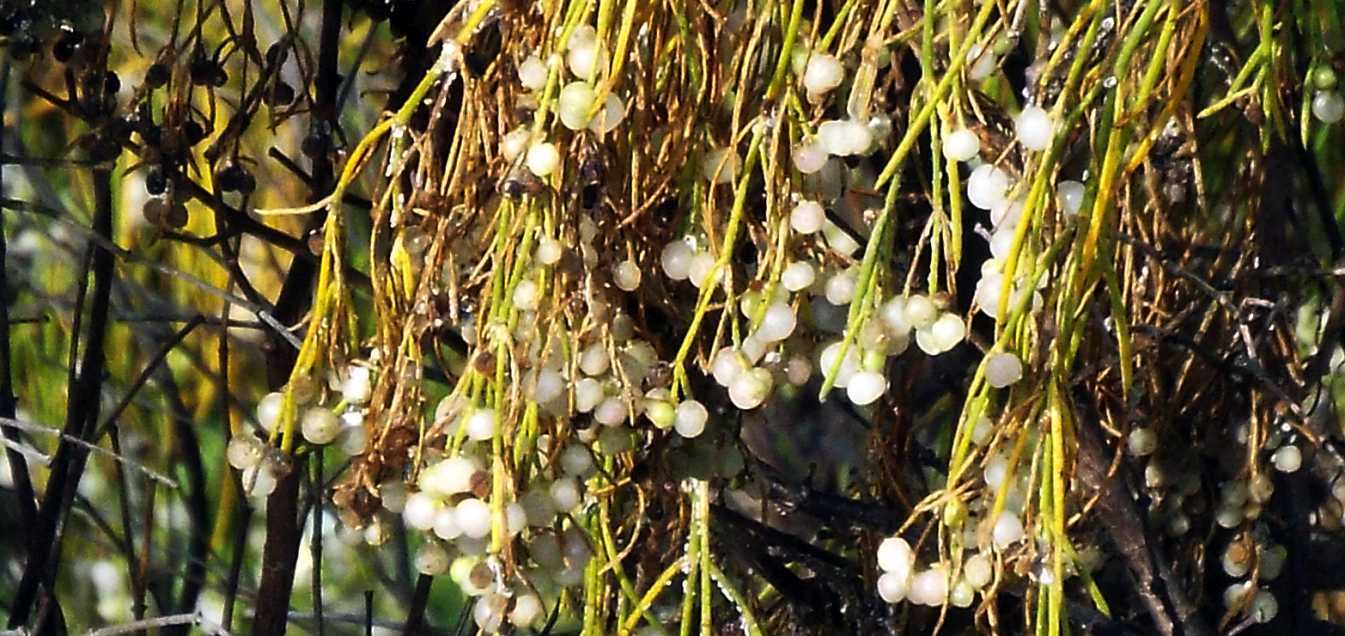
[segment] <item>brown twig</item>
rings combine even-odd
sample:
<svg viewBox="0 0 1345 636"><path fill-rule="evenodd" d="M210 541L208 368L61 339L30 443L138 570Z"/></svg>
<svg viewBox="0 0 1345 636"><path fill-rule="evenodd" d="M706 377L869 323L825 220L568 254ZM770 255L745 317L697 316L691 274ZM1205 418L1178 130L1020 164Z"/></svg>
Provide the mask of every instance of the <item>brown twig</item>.
<svg viewBox="0 0 1345 636"><path fill-rule="evenodd" d="M258 634L279 634L285 632L301 533L298 518L298 494L302 471L293 470L279 479L275 490L268 499L266 542L262 558L262 571L254 629ZM332 109L338 86L337 58L343 3L339 0L324 0L320 42L314 127L332 130L336 114ZM276 305L277 317L289 324L295 321L304 310L311 295L315 270L310 261L296 261L291 267ZM286 382L295 360L295 352L276 343L267 359L270 386L279 387ZM310 199L319 201L333 186L333 168L326 149L314 159L314 188ZM325 214L317 213L309 218L308 231L316 229L325 219ZM330 145L330 133L321 137Z"/></svg>

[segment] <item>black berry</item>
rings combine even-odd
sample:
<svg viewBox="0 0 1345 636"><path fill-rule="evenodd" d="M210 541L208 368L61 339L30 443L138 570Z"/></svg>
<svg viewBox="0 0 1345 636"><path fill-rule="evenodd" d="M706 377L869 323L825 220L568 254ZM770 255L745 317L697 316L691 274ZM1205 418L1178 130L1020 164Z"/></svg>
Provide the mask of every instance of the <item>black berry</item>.
<svg viewBox="0 0 1345 636"><path fill-rule="evenodd" d="M145 180L146 191L149 195L156 196L166 193L168 182L164 172L161 167L155 166L149 169L146 175Z"/></svg>
<svg viewBox="0 0 1345 636"><path fill-rule="evenodd" d="M145 83L152 88L159 88L167 84L170 78L170 71L167 66L161 63L155 63L150 66L147 71L145 77Z"/></svg>
<svg viewBox="0 0 1345 636"><path fill-rule="evenodd" d="M203 126L198 122L189 118L182 126L181 131L184 140L189 146L193 146L204 140L206 136L206 132Z"/></svg>

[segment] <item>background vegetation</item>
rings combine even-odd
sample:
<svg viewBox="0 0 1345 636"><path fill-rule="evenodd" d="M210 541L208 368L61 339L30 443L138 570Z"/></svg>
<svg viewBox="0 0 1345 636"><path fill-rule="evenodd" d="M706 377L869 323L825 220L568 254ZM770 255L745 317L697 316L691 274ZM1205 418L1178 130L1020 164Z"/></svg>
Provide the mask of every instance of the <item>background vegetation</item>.
<svg viewBox="0 0 1345 636"><path fill-rule="evenodd" d="M1334 633L1345 616L1341 400L1345 165L1337 71L1345 71L1345 8L1340 1L652 0L0 0L0 210L0 431L0 595L9 628L29 632L359 633L363 631L551 633Z"/></svg>

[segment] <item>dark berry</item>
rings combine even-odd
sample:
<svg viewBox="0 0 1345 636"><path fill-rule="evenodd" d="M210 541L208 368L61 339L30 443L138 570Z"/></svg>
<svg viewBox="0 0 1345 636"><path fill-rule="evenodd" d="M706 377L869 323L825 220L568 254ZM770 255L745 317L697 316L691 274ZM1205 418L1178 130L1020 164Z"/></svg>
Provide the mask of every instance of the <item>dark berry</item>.
<svg viewBox="0 0 1345 636"><path fill-rule="evenodd" d="M249 192L246 188L247 182L251 175L240 165L236 163L230 163L219 169L216 176L216 182L221 192L239 192L245 194Z"/></svg>
<svg viewBox="0 0 1345 636"><path fill-rule="evenodd" d="M103 87L104 95L114 96L120 91L121 85L119 77L115 72L108 71L103 77Z"/></svg>
<svg viewBox="0 0 1345 636"><path fill-rule="evenodd" d="M266 54L266 59L268 66L276 67L284 62L288 55L288 47L282 43L278 42L269 47Z"/></svg>
<svg viewBox="0 0 1345 636"><path fill-rule="evenodd" d="M147 193L153 196L163 195L166 192L168 183L167 177L161 167L155 166L149 169L145 178L145 184Z"/></svg>
<svg viewBox="0 0 1345 636"><path fill-rule="evenodd" d="M181 131L183 136L183 140L190 146L194 146L202 141L206 138L206 132L202 124L189 118L182 126Z"/></svg>
<svg viewBox="0 0 1345 636"><path fill-rule="evenodd" d="M249 171L243 170L240 182L239 183L238 192L244 195L249 195L255 191L256 187L256 179Z"/></svg>
<svg viewBox="0 0 1345 636"><path fill-rule="evenodd" d="M325 127L319 123L313 127L305 137L301 144L301 150L307 156L315 159L323 156L328 151L330 136Z"/></svg>
<svg viewBox="0 0 1345 636"><path fill-rule="evenodd" d="M168 209L163 221L170 227L179 229L186 226L190 217L184 204L178 201L174 201Z"/></svg>
<svg viewBox="0 0 1345 636"><path fill-rule="evenodd" d="M63 29L62 34L53 46L53 56L58 62L65 63L69 62L77 52L84 39L83 34L77 31L67 29Z"/></svg>
<svg viewBox="0 0 1345 636"><path fill-rule="evenodd" d="M155 63L150 66L147 71L145 77L145 83L151 88L160 88L168 83L171 74L169 69L165 64L159 63Z"/></svg>
<svg viewBox="0 0 1345 636"><path fill-rule="evenodd" d="M104 130L109 137L116 140L121 144L128 144L131 140L131 135L133 131L132 124L126 119L122 117L117 117L109 120Z"/></svg>
<svg viewBox="0 0 1345 636"><path fill-rule="evenodd" d="M315 256L321 256L323 252L325 242L323 232L316 230L308 234L305 240L310 252Z"/></svg>
<svg viewBox="0 0 1345 636"><path fill-rule="evenodd" d="M295 96L295 92L294 88L284 81L277 80L271 90L266 96L268 104L273 107L282 107L293 103Z"/></svg>
<svg viewBox="0 0 1345 636"><path fill-rule="evenodd" d="M189 66L189 75L192 83L196 85L213 85L217 72L218 68L214 62L203 54L199 54L198 56L194 57Z"/></svg>
<svg viewBox="0 0 1345 636"><path fill-rule="evenodd" d="M580 205L582 209L591 210L598 204L601 193L601 187L597 184L590 184L582 187L580 193Z"/></svg>
<svg viewBox="0 0 1345 636"><path fill-rule="evenodd" d="M236 165L230 164L218 170L215 176L215 184L220 192L232 192L236 191L239 178L237 173L238 169Z"/></svg>
<svg viewBox="0 0 1345 636"><path fill-rule="evenodd" d="M586 184L600 183L606 178L606 165L601 159L594 157L590 157L582 162L580 166L580 179Z"/></svg>
<svg viewBox="0 0 1345 636"><path fill-rule="evenodd" d="M417 3L392 0L391 5L391 10L389 18L390 31L397 37L402 37L414 31L420 26L418 22L422 19Z"/></svg>
<svg viewBox="0 0 1345 636"><path fill-rule="evenodd" d="M165 218L169 211L169 204L163 197L154 197L147 201L142 210L142 214L147 221L154 225L163 225Z"/></svg>

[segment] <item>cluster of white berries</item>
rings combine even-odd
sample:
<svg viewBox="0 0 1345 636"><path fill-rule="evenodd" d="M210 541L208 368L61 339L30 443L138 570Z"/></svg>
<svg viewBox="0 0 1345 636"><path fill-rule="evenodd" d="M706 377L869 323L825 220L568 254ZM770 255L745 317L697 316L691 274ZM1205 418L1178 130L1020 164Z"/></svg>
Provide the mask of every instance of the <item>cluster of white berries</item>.
<svg viewBox="0 0 1345 636"><path fill-rule="evenodd" d="M1278 615L1278 601L1272 592L1266 588L1259 588L1249 580L1232 584L1224 590L1223 598L1225 606L1230 610L1242 608L1245 613L1254 621L1258 623L1268 623Z"/></svg>
<svg viewBox="0 0 1345 636"><path fill-rule="evenodd" d="M730 347L719 350L712 363L712 374L717 383L728 389L730 400L737 408L744 410L754 409L762 405L770 395L774 388L774 378L769 368L753 367L754 361L744 351Z"/></svg>
<svg viewBox="0 0 1345 636"><path fill-rule="evenodd" d="M317 447L337 443L344 453L354 456L364 451L366 436L361 408L372 395L371 371L368 367L351 365L341 373L333 373L329 379L328 394L341 397L338 405L346 410L339 413L323 402L326 398L315 381L299 377L292 382L292 398L297 411L295 421L305 442ZM254 497L264 498L273 491L277 480L289 469L284 455L247 429L230 439L226 447L226 458L231 467L241 471L243 488ZM263 396L256 408L256 421L266 434L275 434L280 424L285 396L280 391Z"/></svg>
<svg viewBox="0 0 1345 636"><path fill-rule="evenodd" d="M822 169L829 156L843 157L867 155L876 148L876 142L891 132L891 122L884 116L876 116L863 120L852 117L823 121L818 127L814 138L795 148L793 154L796 167L804 174L812 174ZM800 79L808 99L813 102L822 102L845 81L846 71L844 63L833 55L815 51L809 52L806 47L796 47L793 60L794 72Z"/></svg>
<svg viewBox="0 0 1345 636"><path fill-rule="evenodd" d="M1267 542L1260 544L1247 534L1242 534L1229 543L1220 557L1221 567L1228 576L1235 579L1246 577L1255 570L1256 578L1236 581L1225 589L1223 596L1225 607L1231 611L1241 611L1256 623L1265 623L1274 619L1278 613L1278 600L1267 587L1258 587L1258 583L1264 584L1275 580L1283 573L1288 554L1284 546Z"/></svg>
<svg viewBox="0 0 1345 636"><path fill-rule="evenodd" d="M882 573L877 583L879 596L891 604L906 600L918 605L938 606L946 604L961 608L970 607L976 595L987 588L998 575L997 559L1005 559L1004 573L1015 569L1007 561L1023 558L1017 550L1029 537L1023 521L1030 485L1025 474L1013 474L1009 459L1003 452L989 454L985 462L984 478L988 494L974 496L968 501L951 501L945 508L944 521L961 536L955 543L965 546L952 561L946 559L932 563L927 569L918 570L912 547L900 536L888 537L882 541L877 552L877 563ZM1063 569L1066 576L1076 575L1082 570L1093 570L1099 565L1085 549ZM992 423L983 416L975 425L972 441L978 446L985 447L991 439ZM1036 563L1030 575L1044 585L1056 576L1051 563ZM1003 510L992 517L995 493L1006 487Z"/></svg>
<svg viewBox="0 0 1345 636"><path fill-rule="evenodd" d="M801 304L813 308L815 327L823 327L820 312L850 304L856 295L857 269L852 267L834 271L825 278L818 277L818 267L808 261L794 261L783 268L777 285L770 287L770 297L763 292L749 291L743 294L738 305L746 319L759 319L755 328L735 347L722 348L711 361L711 374L728 392L731 402L740 409L751 410L763 404L781 380L796 386L807 383L814 369L807 356L786 353L801 321L794 306ZM882 365L886 357L900 355L909 347L912 331L921 350L932 356L952 349L966 337L966 325L961 316L940 310L934 300L925 295L896 296L883 303L878 320L870 321L848 346L839 341L822 343L816 351L818 366L825 374L836 368L835 388L845 389L850 400L862 406L876 401L888 388ZM690 241L678 239L665 246L660 260L664 272L671 280L704 280L716 264L710 251L698 251ZM821 204L805 199L796 204L789 217L791 229L803 236L814 234L829 224ZM845 360L838 362L842 348L846 348Z"/></svg>
<svg viewBox="0 0 1345 636"><path fill-rule="evenodd" d="M840 341L824 345L819 355L819 367L824 374L835 372L833 386L846 390L847 397L857 405L872 404L888 390L887 381L883 369L887 357L900 355L908 348L913 330L920 349L930 355L937 355L954 347L965 337L965 326L957 315L940 311L932 299L923 295L913 295L909 297L897 296L889 299L881 306L878 320L868 322L860 330L851 347Z"/></svg>
<svg viewBox="0 0 1345 636"><path fill-rule="evenodd" d="M389 513L400 514L406 526L425 534L414 560L418 571L430 576L448 573L465 592L478 599L473 615L478 627L489 634L501 630L506 622L519 629L531 626L544 615L542 597L554 597L560 588L582 584L583 572L593 554L586 532L572 524L560 531L554 530L557 515L579 511L584 504L584 481L596 471L593 455L581 444L570 444L557 452L551 466L552 478L534 479L525 493L503 505L501 516L506 537L522 537L530 563L517 580L509 580L487 549L496 521L489 490L491 481L478 447L468 446L461 453L436 460L421 471L414 491L408 492L402 481L393 479L379 486L383 506ZM478 409L458 415L462 428L470 432L474 420L486 420ZM369 543L381 543L385 536L365 530ZM549 438L539 441L539 445L550 445Z"/></svg>
<svg viewBox="0 0 1345 636"><path fill-rule="evenodd" d="M561 589L581 585L593 550L586 532L564 517L572 512L579 519L586 504L586 481L596 471L595 454L613 455L634 449L642 420L677 434L668 448L669 473L701 479L738 474L745 464L741 452L710 424L710 409L693 398L674 399L667 387L667 374L657 373L663 363L653 345L638 336L634 318L614 308L624 304L624 294L638 291L647 276L634 256L611 265L611 285L596 281L587 291L588 321L601 326L576 336L557 326L544 326L558 276L551 269L564 257L563 233L547 229L537 238L536 251L507 296L516 319L511 343L520 367L519 395L536 407L538 415L595 424L575 427L561 440L543 432L535 441L542 464L524 480L517 493L494 493L488 473L493 439L512 433L504 407L491 408L452 394L439 403L434 416L435 429L460 440L449 457L429 461L409 493L397 476L380 485L379 494L388 513L400 515L406 526L422 532L423 540L415 559L417 569L429 575L447 573L476 600L472 615L483 632L532 626L545 606L557 601ZM589 214L579 213L577 247L585 272L598 272L602 236ZM507 568L488 548L494 533L502 530L512 546L513 568ZM377 518L365 528L365 540L376 544L386 540L388 523ZM678 267L677 259L692 260L689 253L664 255L664 266ZM474 331L490 333L503 325L495 325Z"/></svg>
<svg viewBox="0 0 1345 636"><path fill-rule="evenodd" d="M870 122L863 122L849 119L823 121L817 128L816 138L820 148L830 155L839 157L867 155L874 147L875 138Z"/></svg>
<svg viewBox="0 0 1345 636"><path fill-rule="evenodd" d="M756 325L735 347L725 347L712 358L712 374L738 408L746 410L760 407L782 381L797 386L807 383L814 369L810 357L825 374L837 369L834 387L844 389L855 404L872 404L888 389L882 360L905 352L913 334L921 350L932 356L952 349L966 337L966 324L959 315L941 310L932 298L921 295L893 297L883 304L879 320L872 320L848 343L825 341L819 344L814 358L798 348L810 346L793 338L801 322L799 308L810 309L814 331L843 332L843 308L855 299L858 283L857 266L834 269L809 260L794 260L782 268L777 284L767 285L767 291L745 291L738 304L744 317ZM790 229L805 241L818 234L825 247L842 257L852 257L861 246L829 219L822 204L813 199L798 199L787 217ZM708 249L698 249L695 238L676 239L664 246L660 262L664 274L673 281L688 280L699 288L716 281L716 256ZM795 151L796 163L813 161L812 150L807 142ZM846 349L845 360L838 363L842 348ZM706 178L714 174L706 163ZM819 161L828 163L823 150ZM716 161L728 162L721 154Z"/></svg>
<svg viewBox="0 0 1345 636"><path fill-rule="evenodd" d="M821 121L813 135L806 137L790 151L795 169L805 176L821 176L826 183L822 191L836 193L843 177L844 168L830 157L866 156L878 148L880 142L892 133L891 119L883 114L870 115L854 109L855 97L852 93L845 117ZM820 51L810 51L807 46L796 46L792 58L793 72L799 79L810 102L822 103L846 81L846 64L834 56ZM880 54L879 65L884 66L890 62L890 55Z"/></svg>
<svg viewBox="0 0 1345 636"><path fill-rule="evenodd" d="M1223 593L1224 607L1260 624L1274 620L1278 611L1278 600L1266 586L1283 574L1288 554L1287 548L1270 540L1260 519L1275 492L1274 476L1276 472L1293 473L1303 466L1302 449L1294 443L1284 443L1288 433L1284 429L1270 432L1262 448L1269 465L1250 476L1230 479L1219 484L1213 515L1216 526L1232 533L1223 550L1217 553L1222 573L1235 580ZM1150 516L1169 537L1181 537L1192 529L1192 520L1186 509L1194 506L1197 512L1206 505L1195 497L1202 488L1199 473L1194 469L1176 470L1160 450L1159 434L1150 426L1135 426L1125 438L1126 450L1131 457L1144 462L1144 485L1150 492L1153 502ZM1230 457L1244 458L1249 435L1247 423L1234 428L1235 444L1229 447ZM1332 490L1334 501L1345 501L1345 482Z"/></svg>
<svg viewBox="0 0 1345 636"><path fill-rule="evenodd" d="M1259 454L1267 463L1252 475L1233 478L1220 484L1215 519L1218 526L1232 533L1219 557L1223 573L1236 580L1223 592L1225 607L1258 622L1267 622L1274 619L1278 611L1278 601L1267 586L1282 574L1287 561L1288 549L1272 540L1261 517L1275 491L1274 483L1277 473L1293 473L1307 468L1326 480L1331 494L1313 514L1314 522L1335 530L1345 524L1340 511L1345 508L1345 467L1334 453L1320 451L1308 458L1290 426L1282 425L1271 430L1264 440ZM1246 444L1251 442L1248 423L1244 422L1235 429L1234 436L1237 443L1228 451L1239 457L1244 456Z"/></svg>
<svg viewBox="0 0 1345 636"><path fill-rule="evenodd" d="M619 95L613 92L607 93L600 103L595 79L598 69L607 62L599 57L601 49L596 43L596 30L591 25L580 25L571 32L563 62L558 54L547 62L534 55L520 62L517 69L519 83L530 92L525 98L525 105L535 106L538 96L546 90L551 72L560 73L563 65L574 79L562 85L556 97L555 111L560 124L572 131L588 130L601 136L614 130L627 116L627 105ZM545 178L554 173L560 163L561 155L555 144L545 139L534 139L531 128L521 126L507 134L501 141L501 153L505 160L511 163L521 156L527 169L538 177Z"/></svg>
<svg viewBox="0 0 1345 636"><path fill-rule="evenodd" d="M917 570L915 555L910 545L900 536L885 538L880 544L877 553L877 563L882 573L877 582L878 594L886 602L895 604L905 600L917 605L940 606L946 603L962 608L969 607L974 601L976 593L990 584L994 577L994 563L992 557L983 552L974 553L964 560L955 581L948 563L936 563L923 570Z"/></svg>
<svg viewBox="0 0 1345 636"><path fill-rule="evenodd" d="M844 308L859 296L858 241L837 223L860 215L842 213L842 189L865 183L864 167L850 167L838 158L868 155L890 134L891 122L850 112L824 120L790 150L793 165L803 177L787 211L792 254L777 277L732 300L750 328L711 357L709 372L738 410L763 407L779 387L805 385L819 368L856 406L876 403L888 390L886 359L905 353L912 341L931 357L955 349L967 336L968 316L948 307L942 295L907 294L887 297L857 333L848 333ZM581 430L557 457L558 476L507 504L504 514L510 536L519 535L526 547L529 571L560 586L577 584L590 552L577 527L560 533L548 529L557 513L581 506L583 478L592 467L592 453L629 450L641 415L658 429L676 431L679 461L731 464L733 459L703 456L710 411L697 399L675 399L666 387L641 384L646 372L660 362L651 345L634 337L619 313L601 338L584 338L572 352L539 351L543 339L516 332L519 342L532 341L534 366L527 368L528 396L551 415L587 414L601 426ZM1004 450L991 447L994 424L982 415L971 430L972 442L984 453L982 477L989 491L1006 493L1003 509L993 513L985 495L960 504L956 515L964 546L979 546L956 560L918 569L913 548L899 536L884 540L878 550L878 593L885 601L965 607L1001 573L997 561L1032 539L1025 525L1031 483ZM402 513L409 526L433 533L416 562L427 574L448 571L479 599L475 612L478 625L492 632L507 622L523 627L540 614L541 598L515 582L504 581L479 544L492 531L492 510L472 484L485 478L470 443L463 454L426 467L416 492L406 496ZM1030 282L1023 267L1006 286L1004 268L1020 232L1026 200L1010 166L983 162L981 136L967 127L951 127L940 137L944 158L967 165L966 199L988 213L990 259L982 266L971 309L1000 320L1001 305L1040 310L1045 279ZM625 105L616 95L599 104L594 76L604 63L591 26L575 28L563 57L525 59L517 68L521 85L537 94L555 82L557 120L569 130L607 133L625 117ZM719 251L695 230L664 245L657 262L665 277L703 289L725 280ZM1189 496L1189 478L1172 478L1154 455L1159 442L1152 428L1135 427L1125 441L1132 456L1146 459L1145 482L1152 487L1179 484L1166 523L1170 536L1185 534L1192 522L1180 509L1181 496ZM812 104L819 104L844 90L847 68L841 58L802 46L795 53L794 73ZM1013 119L1014 140L1029 160L1050 149L1060 131L1051 111L1030 102ZM556 147L521 127L502 139L502 154L543 178L553 173L561 160ZM1225 491L1217 515L1221 526L1233 528L1252 518L1274 489L1265 475ZM695 159L694 172L713 185L733 185L743 176L740 148L731 145L706 147ZM982 361L987 386L1005 390L1024 378L1024 360L1015 352L995 348ZM497 413L490 409L458 407L452 429L473 441L487 441L500 433ZM1283 566L1283 547L1274 546L1247 557L1230 547L1223 564L1229 576L1245 576L1254 561L1266 581ZM1088 195L1083 180L1060 179L1046 201L1066 222L1080 213ZM1249 581L1229 588L1230 603L1249 603L1256 618L1274 615L1274 597ZM542 301L543 285L526 273L511 297L530 325ZM1000 61L988 44L973 46L967 60L967 78L976 82L994 74ZM610 278L615 289L633 293L645 282L640 263L632 259L613 264ZM1335 90L1319 89L1311 105L1315 117L1329 124L1345 116L1345 104ZM1297 445L1275 448L1268 461L1279 471L1297 471L1303 459ZM559 262L564 249L558 239L542 238L534 260L545 267ZM581 221L586 265L592 266L594 224L586 217ZM1055 573L1043 567L1033 575L1043 581Z"/></svg>
<svg viewBox="0 0 1345 636"><path fill-rule="evenodd" d="M522 381L527 399L541 407L541 413L567 418L586 413L603 426L580 431L581 442L593 444L605 454L624 452L633 447L635 419L643 415L661 429L674 428L690 438L700 434L708 419L708 412L694 400L674 404L662 381L653 379L650 372L660 364L659 354L647 340L637 337L635 321L627 314L610 309L621 303L620 292L636 292L641 286L644 275L640 265L633 259L622 260L611 267L611 287L596 286L591 291L591 316L605 322L606 329L593 331L568 347L563 337L543 337L537 326L544 294L541 282L550 274L542 269L558 264L564 251L558 238L541 237L533 257L538 268L526 273L514 288L511 298L513 307L521 312L512 338L524 347L527 371ZM591 270L598 268L598 227L586 212L579 217L579 249L585 267ZM466 436L493 434L493 427L471 427L473 420L467 419ZM442 404L442 416L454 411L462 406ZM664 265L683 256L669 255L665 249Z"/></svg>
<svg viewBox="0 0 1345 636"><path fill-rule="evenodd" d="M1345 100L1337 86L1338 81L1334 69L1329 66L1321 65L1314 69L1311 75L1311 84L1315 90L1310 107L1313 116L1323 123L1328 125L1336 123L1345 118Z"/></svg>
<svg viewBox="0 0 1345 636"><path fill-rule="evenodd" d="M1024 198L1011 196L1017 186L1009 172L995 165L982 163L979 156L980 142L976 134L967 128L957 128L944 135L942 143L943 155L950 161L971 163L972 169L966 181L966 197L975 207L989 211L992 228L987 237L992 257L983 263L975 292L976 309L997 320L1003 291L1003 264L1010 255L1024 208ZM1048 148L1054 136L1056 124L1050 113L1038 106L1028 104L1015 119L1015 132L1019 144L1027 151L1041 151ZM1073 180L1062 180L1056 186L1055 204L1065 219L1077 215L1083 204L1086 191L1084 183ZM1028 289L1027 274L1020 267L1013 285L1010 306L1029 299L1025 296L1030 293L1031 310L1039 309L1043 301L1039 289L1047 283L1044 276L1039 280L1036 289Z"/></svg>
<svg viewBox="0 0 1345 636"><path fill-rule="evenodd" d="M584 532L572 526L562 532L538 531L527 544L528 555L533 563L510 582L504 581L503 567L495 557L465 550L455 557L451 555L448 545L431 540L424 543L416 555L417 568L422 572L447 573L463 592L475 599L472 612L473 621L483 633L499 633L508 625L515 629L536 628L546 615L544 598L557 599L560 587L571 587L582 583L583 569L592 557L592 549Z"/></svg>

